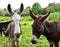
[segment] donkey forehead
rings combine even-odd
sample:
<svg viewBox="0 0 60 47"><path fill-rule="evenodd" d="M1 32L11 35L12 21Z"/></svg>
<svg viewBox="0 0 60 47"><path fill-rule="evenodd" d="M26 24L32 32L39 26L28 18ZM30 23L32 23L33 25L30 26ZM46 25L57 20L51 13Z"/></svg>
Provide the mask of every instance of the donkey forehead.
<svg viewBox="0 0 60 47"><path fill-rule="evenodd" d="M36 22L35 20L34 23L33 22L32 27L40 27ZM41 25L41 24L40 23L40 25Z"/></svg>
<svg viewBox="0 0 60 47"><path fill-rule="evenodd" d="M17 19L15 18L20 19L21 16L17 13L14 13L12 17L13 18L14 18Z"/></svg>

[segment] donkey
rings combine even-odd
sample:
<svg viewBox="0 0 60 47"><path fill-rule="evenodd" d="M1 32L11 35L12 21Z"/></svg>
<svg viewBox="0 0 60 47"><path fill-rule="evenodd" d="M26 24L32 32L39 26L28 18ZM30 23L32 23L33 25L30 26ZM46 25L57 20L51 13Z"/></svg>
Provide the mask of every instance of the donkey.
<svg viewBox="0 0 60 47"><path fill-rule="evenodd" d="M10 23L9 24L6 30L7 37L9 38L9 44L13 47L19 47L19 36L20 38L22 33L21 26L21 18L22 20L21 15L22 12L24 7L22 3L21 4L19 11L15 12L17 11L12 11L11 6L9 3L7 7L8 10L11 15L12 22Z"/></svg>
<svg viewBox="0 0 60 47"><path fill-rule="evenodd" d="M7 29L8 24L12 21L7 21L9 22L1 22L0 25L0 33L2 37L2 31L5 36L6 36L4 28Z"/></svg>
<svg viewBox="0 0 60 47"><path fill-rule="evenodd" d="M34 45L35 44L37 43L37 39L42 35L44 35L47 39L49 41L50 47L56 46L54 47L60 47L58 45L60 38L60 22L49 22L45 20L49 15L50 14L50 10L45 16L41 17L42 16L36 17L34 13L30 10L29 13L30 11L30 15L34 21L34 23L32 25L32 37L31 41ZM53 46L53 44L54 44L54 45Z"/></svg>

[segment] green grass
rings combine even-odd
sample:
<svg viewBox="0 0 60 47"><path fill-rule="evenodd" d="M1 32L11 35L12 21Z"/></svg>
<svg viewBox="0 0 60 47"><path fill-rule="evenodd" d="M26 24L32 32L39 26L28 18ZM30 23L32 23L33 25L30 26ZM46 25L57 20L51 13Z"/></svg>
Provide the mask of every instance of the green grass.
<svg viewBox="0 0 60 47"><path fill-rule="evenodd" d="M59 22L60 22L60 12L54 12L56 13L51 13L47 19L50 21Z"/></svg>
<svg viewBox="0 0 60 47"><path fill-rule="evenodd" d="M32 18L29 16L26 16L22 17L22 23L21 21L22 27L22 32L23 30L22 35L22 37L20 43L20 47L49 47L49 44L45 36L42 35L38 40L38 43L36 44L32 44L31 41L32 34L32 30L31 26L33 22ZM46 19L49 21L58 21L56 22L60 21L59 16L60 18L60 13L56 14L58 13L51 13L49 17ZM8 41L8 40L3 34L3 37L0 37L0 47L5 47L3 46L8 47L7 45ZM8 17L4 17L0 16L0 22L8 21L12 18Z"/></svg>

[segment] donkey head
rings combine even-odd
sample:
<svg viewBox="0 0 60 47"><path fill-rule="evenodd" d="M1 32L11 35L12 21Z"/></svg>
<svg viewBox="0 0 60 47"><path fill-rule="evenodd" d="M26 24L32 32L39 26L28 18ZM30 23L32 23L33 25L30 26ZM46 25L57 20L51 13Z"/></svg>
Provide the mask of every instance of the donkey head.
<svg viewBox="0 0 60 47"><path fill-rule="evenodd" d="M16 12L15 12L11 9L11 5L9 3L7 7L7 8L12 17L12 21L18 23L21 19L21 12L22 12L24 7L22 3L21 4L20 9Z"/></svg>
<svg viewBox="0 0 60 47"><path fill-rule="evenodd" d="M32 25L32 36L33 34L31 42L34 44L38 43L37 42L37 40L40 36L40 35L44 33L44 28L43 21L49 16L50 12L50 11L43 17L38 17L38 18L34 15L32 11L30 9L30 15L34 21L34 23Z"/></svg>

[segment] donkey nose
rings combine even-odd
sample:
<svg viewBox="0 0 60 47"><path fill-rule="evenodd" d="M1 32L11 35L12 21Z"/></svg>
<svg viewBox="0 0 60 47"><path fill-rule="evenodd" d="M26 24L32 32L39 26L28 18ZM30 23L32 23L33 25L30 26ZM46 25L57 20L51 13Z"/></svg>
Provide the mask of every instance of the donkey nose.
<svg viewBox="0 0 60 47"><path fill-rule="evenodd" d="M38 41L32 40L31 39L32 44L36 44L37 42Z"/></svg>

